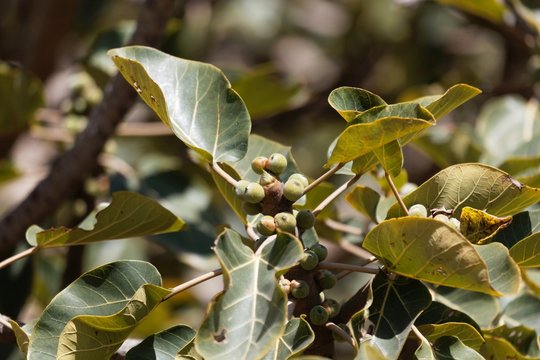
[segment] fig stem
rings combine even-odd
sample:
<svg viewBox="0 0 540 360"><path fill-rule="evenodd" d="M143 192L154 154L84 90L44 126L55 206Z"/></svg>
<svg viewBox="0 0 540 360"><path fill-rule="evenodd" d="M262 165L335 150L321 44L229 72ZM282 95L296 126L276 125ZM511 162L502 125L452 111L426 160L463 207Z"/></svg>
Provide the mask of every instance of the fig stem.
<svg viewBox="0 0 540 360"><path fill-rule="evenodd" d="M239 182L236 180L221 168L217 162L212 162L212 169L220 176L226 181L233 186L237 186L235 185Z"/></svg>
<svg viewBox="0 0 540 360"><path fill-rule="evenodd" d="M386 180L392 191L395 197L401 208L408 217L409 213L408 209L402 199L390 175L385 170L385 176Z"/></svg>
<svg viewBox="0 0 540 360"><path fill-rule="evenodd" d="M305 187L303 194L304 193L305 194L321 183L329 178L345 165L345 163L339 163L339 164L329 170L318 178L313 181L312 183Z"/></svg>
<svg viewBox="0 0 540 360"><path fill-rule="evenodd" d="M351 178L337 189L333 192L318 205L312 212L314 216L317 216L319 212L320 212L328 205L340 195L350 187L357 181L359 180L362 175L363 174L357 174Z"/></svg>
<svg viewBox="0 0 540 360"><path fill-rule="evenodd" d="M216 269L209 272L192 279L175 287L171 289L171 293L165 296L161 301L164 301L194 286L211 279L220 275L223 273L221 269Z"/></svg>

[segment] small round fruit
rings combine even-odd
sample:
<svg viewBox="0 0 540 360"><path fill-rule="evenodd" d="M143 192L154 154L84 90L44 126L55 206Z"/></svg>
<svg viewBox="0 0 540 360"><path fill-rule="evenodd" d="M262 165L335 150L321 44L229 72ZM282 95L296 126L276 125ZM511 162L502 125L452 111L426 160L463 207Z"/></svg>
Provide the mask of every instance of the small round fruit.
<svg viewBox="0 0 540 360"><path fill-rule="evenodd" d="M300 181L296 179L288 179L283 186L283 196L290 201L294 202L301 198L303 195L305 187L304 186L301 181Z"/></svg>
<svg viewBox="0 0 540 360"><path fill-rule="evenodd" d="M244 202L243 205L243 209L246 214L251 215L256 215L262 212L262 208L260 204L258 203L254 204L246 202Z"/></svg>
<svg viewBox="0 0 540 360"><path fill-rule="evenodd" d="M243 197L244 194L248 185L250 184L250 182L246 180L240 180L236 183L235 188L235 192L237 196L239 196Z"/></svg>
<svg viewBox="0 0 540 360"><path fill-rule="evenodd" d="M449 224L459 232L460 230L460 220L456 219L458 218L451 217L450 219L449 217Z"/></svg>
<svg viewBox="0 0 540 360"><path fill-rule="evenodd" d="M255 204L260 202L264 199L265 195L265 193L264 188L259 184L254 182L250 182L247 186L245 191L243 195L244 200L249 203Z"/></svg>
<svg viewBox="0 0 540 360"><path fill-rule="evenodd" d="M274 220L277 228L282 231L292 233L294 233L296 226L296 220L293 214L286 212L283 212L279 213L274 216Z"/></svg>
<svg viewBox="0 0 540 360"><path fill-rule="evenodd" d="M434 219L445 223L448 224L449 224L449 220L447 216L443 214L438 214L436 215L435 215Z"/></svg>
<svg viewBox="0 0 540 360"><path fill-rule="evenodd" d="M260 156L255 158L254 158L251 163L251 167L254 172L258 174L262 174L263 173L265 168L268 161L268 158Z"/></svg>
<svg viewBox="0 0 540 360"><path fill-rule="evenodd" d="M303 174L297 173L293 173L293 174L289 176L288 180L293 179L295 179L299 181L306 187L309 185L309 181L308 180Z"/></svg>
<svg viewBox="0 0 540 360"><path fill-rule="evenodd" d="M300 299L304 298L308 296L310 291L309 286L306 281L300 280L292 280L290 283L290 287L292 296L298 299Z"/></svg>
<svg viewBox="0 0 540 360"><path fill-rule="evenodd" d="M296 218L297 226L302 229L309 229L313 227L315 223L315 217L311 211L309 210L301 210L297 213Z"/></svg>
<svg viewBox="0 0 540 360"><path fill-rule="evenodd" d="M319 261L318 257L317 256L314 252L310 250L306 250L303 257L300 261L300 266L305 270L309 271L313 269L318 265Z"/></svg>
<svg viewBox="0 0 540 360"><path fill-rule="evenodd" d="M325 308L321 305L315 305L310 311L309 316L310 322L315 325L323 325L328 321L329 315Z"/></svg>
<svg viewBox="0 0 540 360"><path fill-rule="evenodd" d="M266 215L261 218L257 224L256 228L259 233L264 236L270 236L275 233L276 229L276 227L275 222L273 217L268 215Z"/></svg>
<svg viewBox="0 0 540 360"><path fill-rule="evenodd" d="M421 204L415 204L410 207L408 211L410 216L422 217L426 217L429 215L425 206Z"/></svg>
<svg viewBox="0 0 540 360"><path fill-rule="evenodd" d="M282 290L287 294L289 294L291 290L291 284L290 280L286 279L287 278L283 278L279 280L279 285Z"/></svg>
<svg viewBox="0 0 540 360"><path fill-rule="evenodd" d="M279 153L273 153L275 154L270 155L266 164L266 169L277 175L282 173L285 169L287 166L287 160L285 156Z"/></svg>
<svg viewBox="0 0 540 360"><path fill-rule="evenodd" d="M323 245L319 243L317 243L310 248L310 250L316 253L318 257L319 261L323 261L328 255L328 249Z"/></svg>
<svg viewBox="0 0 540 360"><path fill-rule="evenodd" d="M328 313L330 318L332 318L338 315L341 309L341 307L340 303L333 299L329 298L327 299L326 299L322 302L322 306L326 309Z"/></svg>
<svg viewBox="0 0 540 360"><path fill-rule="evenodd" d="M337 282L337 279L334 273L326 269L321 269L316 272L315 277L317 283L322 290L329 289L335 286Z"/></svg>

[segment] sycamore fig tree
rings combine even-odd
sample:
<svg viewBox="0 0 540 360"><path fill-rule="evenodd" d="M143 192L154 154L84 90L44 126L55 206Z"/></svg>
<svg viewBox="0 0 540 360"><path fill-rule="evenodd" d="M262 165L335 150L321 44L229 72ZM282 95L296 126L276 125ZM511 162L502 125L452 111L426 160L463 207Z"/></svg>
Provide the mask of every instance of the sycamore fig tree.
<svg viewBox="0 0 540 360"><path fill-rule="evenodd" d="M107 263L86 273L56 295L36 321L23 326L11 321L21 351L31 360L64 359L107 359L118 355L129 359L296 359L334 358L338 347L355 359L531 359L540 357L538 342L539 286L531 269L540 266L539 214L534 206L540 199L540 189L523 184L503 170L476 162L448 166L413 190L403 169L403 147L454 109L480 93L478 89L461 83L448 89L444 94L393 104L362 88L340 87L329 93L328 102L343 119L343 132L330 144L320 144L329 150L325 174L316 179L306 177L288 147L251 133L251 119L244 103L221 71L209 64L180 59L151 48L134 46L109 51L116 67L142 99L188 148L202 171L209 171L219 192L234 211L243 226L226 226L216 234L213 251L221 267L174 287L165 287L156 268L148 262L129 260ZM0 268L39 250L145 235L182 231L185 223L152 199L130 192L116 192L109 203L76 228L28 229L30 249L0 263ZM196 329L180 324L150 336L121 355L117 351L143 319L159 305L192 286L221 275L224 288L209 302L205 318ZM332 262L332 248L321 243L319 234L345 233L334 242L351 253L350 262ZM358 217L347 223L331 206L343 193ZM343 297L339 289L346 282L355 291ZM327 181L344 178L338 187ZM536 164L520 162L521 170ZM346 276L352 273L363 273L363 277Z"/></svg>

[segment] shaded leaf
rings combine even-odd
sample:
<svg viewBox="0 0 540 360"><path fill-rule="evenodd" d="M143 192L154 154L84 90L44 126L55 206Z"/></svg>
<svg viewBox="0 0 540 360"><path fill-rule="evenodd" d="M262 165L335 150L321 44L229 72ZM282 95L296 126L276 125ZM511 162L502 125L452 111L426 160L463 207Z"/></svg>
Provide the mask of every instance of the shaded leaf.
<svg viewBox="0 0 540 360"><path fill-rule="evenodd" d="M21 352L24 354L25 358L27 357L28 349L30 338L30 333L28 333L16 322L10 319L9 322L16 339L17 345Z"/></svg>
<svg viewBox="0 0 540 360"><path fill-rule="evenodd" d="M517 264L521 267L540 267L540 233L535 233L517 242L510 250L510 254Z"/></svg>
<svg viewBox="0 0 540 360"><path fill-rule="evenodd" d="M363 174L369 171L378 164L379 161L374 153L370 152L359 157L355 159L352 163L351 168L351 172L354 174Z"/></svg>
<svg viewBox="0 0 540 360"><path fill-rule="evenodd" d="M304 318L293 318L287 322L285 329L283 333L276 343L274 347L263 359L265 360L276 359L283 360L288 359L295 355L297 355L307 348L312 343L315 338L315 335L308 323Z"/></svg>
<svg viewBox="0 0 540 360"><path fill-rule="evenodd" d="M517 291L519 284L519 272L516 265L512 262L505 247L500 244L492 244L481 247L475 247L459 233L446 224L431 218L407 217L384 221L371 230L366 236L362 246L378 257L392 271L410 277L438 284L472 290L494 295L511 294Z"/></svg>
<svg viewBox="0 0 540 360"><path fill-rule="evenodd" d="M174 360L177 353L192 342L195 336L196 331L185 325L178 325L150 336L145 339L138 345L129 350L126 354L125 360L144 360L148 359L163 360Z"/></svg>
<svg viewBox="0 0 540 360"><path fill-rule="evenodd" d="M403 164L403 155L400 144L397 140L394 140L377 149L374 150L374 153L384 170L392 176L396 177L400 174Z"/></svg>
<svg viewBox="0 0 540 360"><path fill-rule="evenodd" d="M538 350L537 335L534 330L525 326L520 326L510 327L506 325L502 325L492 329L485 329L484 334L494 337L504 339L514 346L516 350L523 354L527 354L535 356L538 356ZM532 350L532 354L528 353Z"/></svg>
<svg viewBox="0 0 540 360"><path fill-rule="evenodd" d="M437 301L432 301L429 307L420 314L415 323L419 328L424 325L433 325L451 323L464 323L469 325L479 332L481 332L480 326L468 315L462 312Z"/></svg>
<svg viewBox="0 0 540 360"><path fill-rule="evenodd" d="M147 284L151 284L155 288L161 285L161 277L153 265L140 261L118 261L97 268L84 274L62 291L50 302L33 328L28 351L28 359L33 360L56 359L57 352L61 334L68 322L79 315L102 316L106 317L116 314L132 301L138 289ZM163 288L161 291L166 292Z"/></svg>
<svg viewBox="0 0 540 360"><path fill-rule="evenodd" d="M535 330L538 333L540 333L540 299L530 294L524 293L507 304L503 312L505 322L511 325L523 325Z"/></svg>
<svg viewBox="0 0 540 360"><path fill-rule="evenodd" d="M418 326L418 329L430 342L435 343L439 338L449 336L455 336L466 346L478 351L484 343L484 340L479 331L472 326L466 323L452 322L448 322L443 324L429 324Z"/></svg>
<svg viewBox="0 0 540 360"><path fill-rule="evenodd" d="M531 210L519 213L513 216L511 224L496 234L494 240L502 243L509 248L512 248L518 242L532 234L540 230L540 210Z"/></svg>
<svg viewBox="0 0 540 360"><path fill-rule="evenodd" d="M469 347L464 344L458 337L452 336L445 336L439 338L434 342L433 347L435 354L436 359L441 360L449 360L453 359L458 360L464 359L471 360L484 360L484 358L478 353Z"/></svg>
<svg viewBox="0 0 540 360"><path fill-rule="evenodd" d="M427 209L439 208L454 209L454 217L459 217L463 207L468 206L477 209L481 209L495 216L501 216L513 215L540 200L540 189L528 187L511 178L508 174L500 170L486 165L474 163L456 165L446 168L428 180L403 199L407 207L417 204L423 204ZM396 203L389 211L389 217L403 216L404 213Z"/></svg>
<svg viewBox="0 0 540 360"><path fill-rule="evenodd" d="M297 239L285 233L267 239L255 253L245 244L239 234L231 230L225 230L216 240L215 251L224 271L225 291L212 301L209 312L200 329L195 341L196 349L203 357L214 359L247 358L256 358L266 354L281 335L285 327L287 315L286 308L287 299L283 291L277 284L276 276L297 263L303 255L303 249Z"/></svg>
<svg viewBox="0 0 540 360"><path fill-rule="evenodd" d="M419 345L414 354L416 360L436 360L432 347L430 343L423 334L419 333L414 333L414 335L418 338L419 342Z"/></svg>
<svg viewBox="0 0 540 360"><path fill-rule="evenodd" d="M151 48L139 46L112 49L108 52L121 73L134 88L148 106L152 108L163 122L170 127L177 137L200 154L208 161L234 161L243 158L246 152L251 123L249 115L244 103L235 91L231 89L229 81L219 69L209 64L177 58Z"/></svg>
<svg viewBox="0 0 540 360"><path fill-rule="evenodd" d="M521 354L513 347L511 343L506 340L502 338L485 335L486 342L480 352L486 359L495 360L506 360L510 359L515 360L536 360L540 359L539 357L531 357L525 356Z"/></svg>
<svg viewBox="0 0 540 360"><path fill-rule="evenodd" d="M29 229L27 236L29 243L40 247L51 247L77 245L106 240L120 239L178 231L184 226L184 222L154 200L133 192L121 191L113 194L110 205L95 214L95 226L92 219L87 219L84 223L90 223L91 229L86 227L68 228L63 227L40 231L36 228Z"/></svg>
<svg viewBox="0 0 540 360"><path fill-rule="evenodd" d="M398 103L389 105L375 107L364 112L356 117L350 124L351 125L366 123L371 123L379 119L391 117L402 118L411 118L425 120L429 122L434 122L435 120L432 114L424 107L416 103Z"/></svg>
<svg viewBox="0 0 540 360"><path fill-rule="evenodd" d="M369 218L376 223L378 222L376 211L377 211L377 207L381 199L381 195L370 187L362 185L357 185L353 190L345 195L345 199L351 206L362 214Z"/></svg>
<svg viewBox="0 0 540 360"><path fill-rule="evenodd" d="M354 119L359 114L374 107L382 105L387 105L385 101L377 95L361 88L349 87L340 87L333 90L328 97L329 104L348 122Z"/></svg>
<svg viewBox="0 0 540 360"><path fill-rule="evenodd" d="M373 301L373 296L372 281L368 281L355 295L355 306L357 310L355 314L352 315L347 325L353 337L356 341L356 345L358 345L358 340L362 338L365 334L365 330L363 327L366 320L369 315L369 311L368 309L371 305Z"/></svg>
<svg viewBox="0 0 540 360"><path fill-rule="evenodd" d="M477 244L484 244L491 241L498 231L505 228L512 222L512 216L500 217L491 215L484 211L472 208L467 206L462 209L460 220L460 231L470 242Z"/></svg>

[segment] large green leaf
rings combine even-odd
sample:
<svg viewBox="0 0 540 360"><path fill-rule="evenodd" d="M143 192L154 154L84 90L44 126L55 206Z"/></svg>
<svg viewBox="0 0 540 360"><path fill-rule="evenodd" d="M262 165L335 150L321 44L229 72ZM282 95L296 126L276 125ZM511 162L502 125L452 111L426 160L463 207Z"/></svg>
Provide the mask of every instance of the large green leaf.
<svg viewBox="0 0 540 360"><path fill-rule="evenodd" d="M98 358L107 358L111 357L140 322L160 303L164 296L170 293L170 290L151 284L144 284L138 289L121 310L111 316L97 315L80 315L73 318L68 322L62 331L58 344L57 359L69 360L74 358L92 360Z"/></svg>
<svg viewBox="0 0 540 360"><path fill-rule="evenodd" d="M464 344L458 337L452 336L445 336L439 338L433 342L433 347L435 354L435 358L438 360L460 360L464 359L471 360L484 360L484 358L477 352Z"/></svg>
<svg viewBox="0 0 540 360"><path fill-rule="evenodd" d="M255 253L244 241L239 234L231 230L225 230L216 240L215 251L224 271L225 291L212 301L208 314L201 327L195 341L196 349L203 357L211 359L226 359L235 358L239 359L258 358L267 353L283 333L287 318L286 306L287 300L283 291L277 284L276 276L297 263L304 253L299 241L290 235L282 233L267 239Z"/></svg>
<svg viewBox="0 0 540 360"><path fill-rule="evenodd" d="M437 301L432 301L429 307L425 310L422 313L416 320L415 325L419 328L424 325L433 325L451 323L463 323L472 326L476 331L480 332L481 330L479 325L469 316L459 310L450 307Z"/></svg>
<svg viewBox="0 0 540 360"><path fill-rule="evenodd" d="M356 116L371 108L382 105L386 105L385 101L377 95L361 88L349 87L340 87L333 90L328 97L328 101L331 106L348 122L352 121Z"/></svg>
<svg viewBox="0 0 540 360"><path fill-rule="evenodd" d="M229 82L221 71L212 65L174 57L148 47L134 46L110 50L109 54L124 77L135 89L148 106L152 108L163 122L170 127L177 137L181 139L185 144L198 152L208 161L234 161L243 158L246 152L251 123L248 112L242 100L235 91L231 89Z"/></svg>
<svg viewBox="0 0 540 360"><path fill-rule="evenodd" d="M407 207L417 204L422 204L429 209L445 207L454 210L454 217L460 217L461 209L466 206L483 210L495 216L505 216L515 214L540 200L540 189L529 187L520 183L513 179L506 173L500 170L486 165L474 163L455 165L447 168L435 175L405 197L404 201ZM388 217L404 216L403 210L396 204L389 210Z"/></svg>
<svg viewBox="0 0 540 360"><path fill-rule="evenodd" d="M503 312L505 322L511 325L514 324L518 324L523 325L535 330L538 334L540 331L540 299L532 294L524 293L507 304Z"/></svg>
<svg viewBox="0 0 540 360"><path fill-rule="evenodd" d="M482 348L481 353L485 359L494 360L539 360L540 357L532 357L526 356L522 354L512 346L510 342L503 338L492 336L487 334L485 337L486 342Z"/></svg>
<svg viewBox="0 0 540 360"><path fill-rule="evenodd" d="M479 331L472 326L466 323L452 322L441 324L429 324L418 326L418 330L431 342L435 342L439 338L447 336L454 336L460 339L463 344L473 349L478 351L484 343L484 340Z"/></svg>
<svg viewBox="0 0 540 360"><path fill-rule="evenodd" d="M385 221L373 228L366 236L362 246L382 260L389 270L406 276L438 284L472 290L494 295L513 294L518 290L519 282L519 271L516 265L511 260L505 247L496 243L475 247L457 231L444 223L431 218L405 217Z"/></svg>
<svg viewBox="0 0 540 360"><path fill-rule="evenodd" d="M397 139L386 144L381 147L374 150L374 153L384 170L392 176L397 177L400 173L402 169L403 163L403 153L401 149L401 146Z"/></svg>
<svg viewBox="0 0 540 360"><path fill-rule="evenodd" d="M369 317L363 324L363 331L372 336L366 336L361 339L359 354L366 347L373 347L388 359L397 359L403 347L415 320L420 313L429 306L431 299L428 289L420 282L416 280L399 277L393 280L388 277L384 272L379 272L375 277L372 284L373 294L373 301L369 309Z"/></svg>
<svg viewBox="0 0 540 360"><path fill-rule="evenodd" d="M517 264L521 267L540 267L540 233L536 233L525 238L514 245L510 250L510 254Z"/></svg>
<svg viewBox="0 0 540 360"><path fill-rule="evenodd" d="M133 192L122 191L114 193L110 205L96 214L95 219L87 219L84 223L90 223L91 228L86 227L68 228L63 227L40 231L35 227L28 230L27 237L30 243L39 247L51 247L77 245L106 240L120 239L178 231L184 226L184 222L155 201Z"/></svg>
<svg viewBox="0 0 540 360"><path fill-rule="evenodd" d="M481 90L466 84L456 84L450 88L442 95L438 95L426 97L419 99L418 102L428 110L429 110L435 119L438 119L446 115L467 101L481 93Z"/></svg>
<svg viewBox="0 0 540 360"><path fill-rule="evenodd" d="M143 308L147 306L139 296L141 287L146 286L152 293L152 305L154 305L156 298L165 295L169 290L159 288L161 281L160 275L153 265L139 261L119 261L99 267L84 274L61 292L50 302L35 325L31 334L28 352L28 360L57 359L61 334L70 320L81 315L93 316L95 320L99 322L99 317L109 317L125 309L128 304ZM107 333L107 327L100 330L103 334ZM121 342L115 345L120 347ZM75 352L78 349L72 348Z"/></svg>
<svg viewBox="0 0 540 360"><path fill-rule="evenodd" d="M379 119L391 117L420 119L435 123L435 119L431 113L424 107L416 103L398 103L394 104L374 107L360 114L351 121L350 125L373 122Z"/></svg>
<svg viewBox="0 0 540 360"><path fill-rule="evenodd" d="M163 360L174 360L177 353L190 344L194 339L196 332L188 326L184 325L178 325L148 337L139 344L128 351L126 354L125 360L144 360L148 359Z"/></svg>
<svg viewBox="0 0 540 360"><path fill-rule="evenodd" d="M262 360L285 360L290 358L295 355L297 355L307 348L312 343L315 338L315 335L308 323L304 318L293 318L288 321L283 335L279 338L274 347Z"/></svg>
<svg viewBox="0 0 540 360"><path fill-rule="evenodd" d="M377 219L377 209L378 205L381 200L381 195L370 187L362 185L357 185L352 191L346 194L345 198L348 203L355 209L367 217L368 217L375 223L379 222L379 219Z"/></svg>
<svg viewBox="0 0 540 360"><path fill-rule="evenodd" d="M539 346L536 332L532 329L523 325L511 327L506 325L502 325L495 328L483 330L484 334L495 337L504 339L513 345L520 353L535 356L539 356Z"/></svg>

